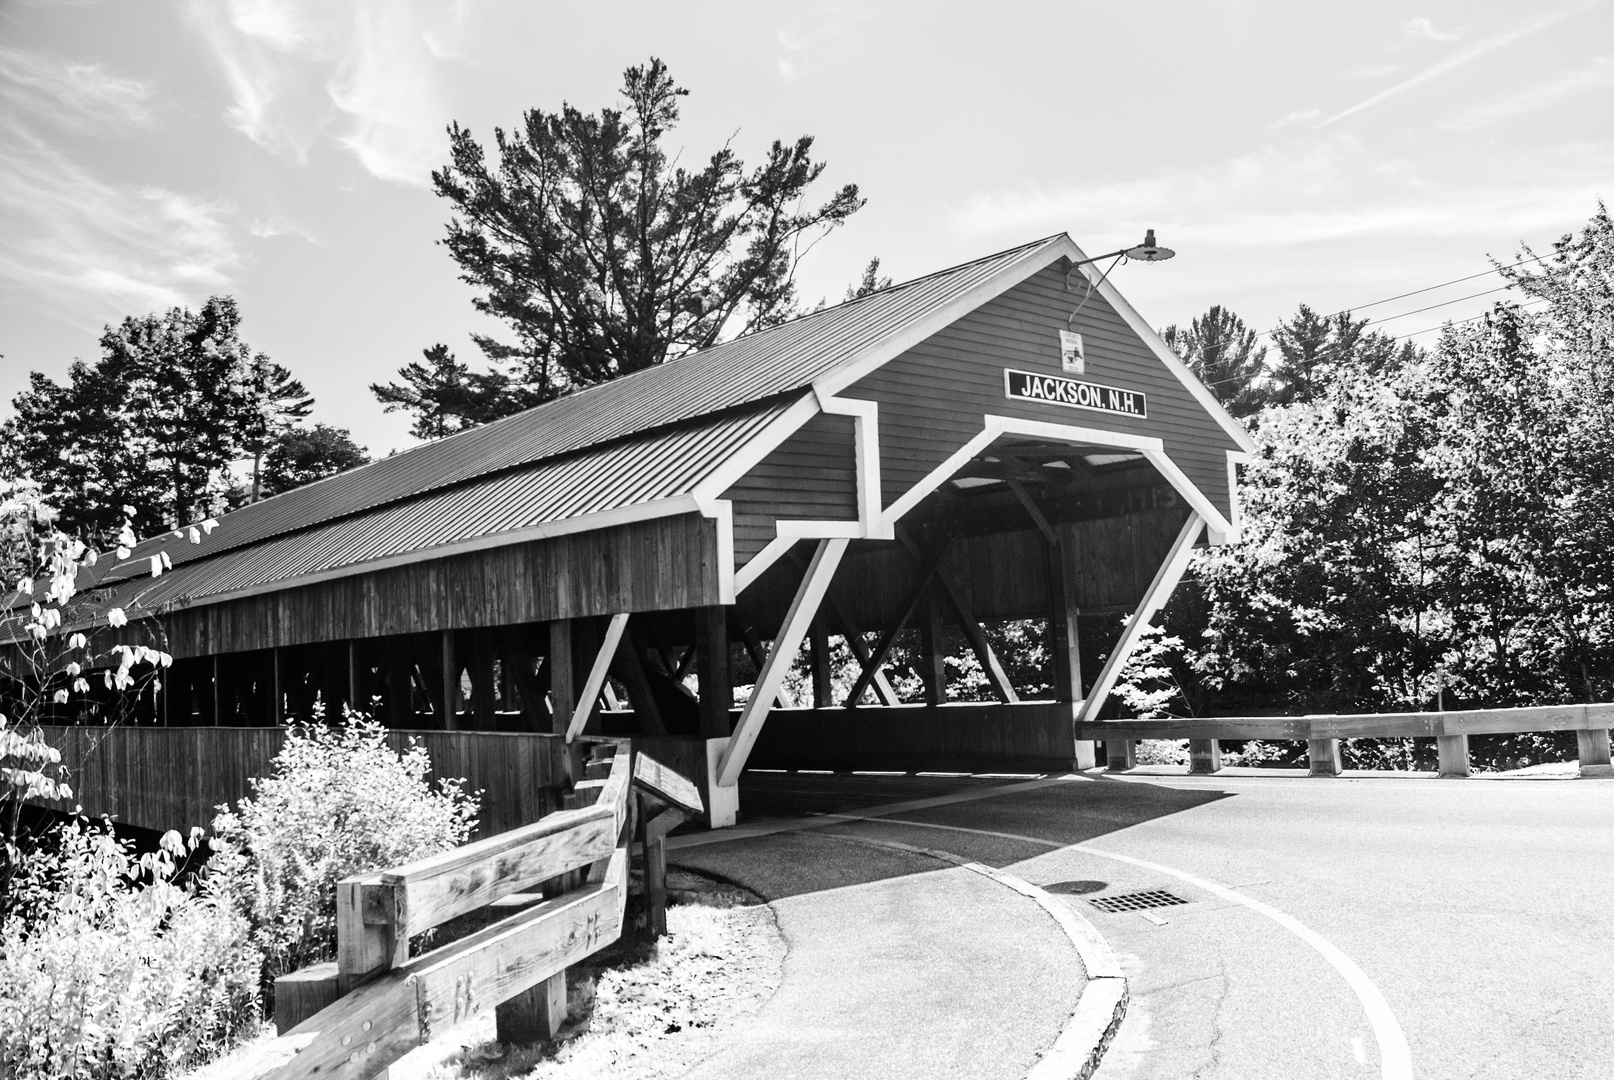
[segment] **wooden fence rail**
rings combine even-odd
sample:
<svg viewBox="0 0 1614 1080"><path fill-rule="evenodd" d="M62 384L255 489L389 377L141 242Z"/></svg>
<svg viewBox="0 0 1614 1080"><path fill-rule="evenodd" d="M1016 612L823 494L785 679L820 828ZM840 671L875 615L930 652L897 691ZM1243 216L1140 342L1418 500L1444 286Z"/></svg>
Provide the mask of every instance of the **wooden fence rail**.
<svg viewBox="0 0 1614 1080"><path fill-rule="evenodd" d="M282 1034L228 1074L236 1080L267 1077L271 1080L367 1080L438 1032L493 1007L502 1042L553 1036L565 1016L565 968L616 941L623 932L635 811L629 789L638 788L640 800L659 809L657 834L644 830L646 854L660 853L659 838L669 826L704 809L694 784L623 743L595 745L606 756L588 767L605 775L577 784L589 804L557 812L529 825L391 869L349 878L338 884L337 961L278 979L276 1021ZM410 938L476 909L526 906L472 935L412 958L407 953ZM645 865L645 882L664 880L664 865ZM525 891L543 885L543 900Z"/></svg>
<svg viewBox="0 0 1614 1080"><path fill-rule="evenodd" d="M1338 775L1341 769L1338 741L1345 738L1436 738L1441 776L1467 776L1470 770L1467 741L1470 735L1558 731L1576 731L1579 745L1580 775L1587 777L1614 777L1614 766L1611 762L1609 728L1614 725L1614 702L1555 706L1381 714L1315 714L1297 717L1232 717L1104 721L1075 724L1075 739L1105 742L1111 769L1132 767L1137 739L1190 739L1192 771L1213 772L1221 768L1216 740L1303 740L1308 742L1312 775Z"/></svg>

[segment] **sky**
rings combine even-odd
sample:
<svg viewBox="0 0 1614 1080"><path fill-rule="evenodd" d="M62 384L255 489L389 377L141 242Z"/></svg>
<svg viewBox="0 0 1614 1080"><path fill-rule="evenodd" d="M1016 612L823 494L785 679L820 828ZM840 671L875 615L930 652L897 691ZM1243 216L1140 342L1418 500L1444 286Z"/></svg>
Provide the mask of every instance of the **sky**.
<svg viewBox="0 0 1614 1080"><path fill-rule="evenodd" d="M821 197L856 182L868 205L804 259L798 281L804 300L838 299L872 256L899 281L1064 230L1092 255L1135 244L1150 227L1178 258L1117 268L1113 282L1156 327L1186 321L1219 303L1266 330L1304 303L1324 312L1354 308L1392 334L1410 334L1473 315L1501 296L1488 256L1511 263L1523 242L1543 250L1614 196L1614 0L1306 3L1229 0L1027 3L877 2L424 2L420 0L0 0L0 417L33 370L61 380L74 358L95 359L104 325L229 293L241 303L244 339L291 369L316 395L314 419L346 427L375 455L411 444L406 416L384 413L367 388L437 342L479 361L470 333L490 331L441 243L450 208L429 186L455 120L485 141L533 108L613 106L625 67L658 55L689 93L673 144L699 161L728 139L750 161L775 140L814 135Z"/></svg>

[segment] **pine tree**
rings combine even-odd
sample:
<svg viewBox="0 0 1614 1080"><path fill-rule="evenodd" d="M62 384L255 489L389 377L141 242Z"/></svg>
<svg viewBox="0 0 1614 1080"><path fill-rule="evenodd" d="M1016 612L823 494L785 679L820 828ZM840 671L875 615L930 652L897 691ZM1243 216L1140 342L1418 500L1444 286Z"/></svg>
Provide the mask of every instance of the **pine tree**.
<svg viewBox="0 0 1614 1080"><path fill-rule="evenodd" d="M464 280L478 290L475 309L507 324L514 341L472 335L494 369L480 376L440 359L402 369L403 382L375 389L387 405L416 413L416 433L428 438L665 361L744 332L775 325L796 313L794 275L800 255L864 204L855 185L846 185L820 206L804 202L825 166L812 158L812 137L773 143L762 162L751 168L726 144L695 169L681 166L665 145L679 121L682 90L658 58L625 72L622 107L585 115L567 103L557 112L530 109L518 131L494 130L495 159L457 122L449 128L451 163L433 174L435 189L455 209L444 241ZM486 380L471 394L466 387L476 378Z"/></svg>

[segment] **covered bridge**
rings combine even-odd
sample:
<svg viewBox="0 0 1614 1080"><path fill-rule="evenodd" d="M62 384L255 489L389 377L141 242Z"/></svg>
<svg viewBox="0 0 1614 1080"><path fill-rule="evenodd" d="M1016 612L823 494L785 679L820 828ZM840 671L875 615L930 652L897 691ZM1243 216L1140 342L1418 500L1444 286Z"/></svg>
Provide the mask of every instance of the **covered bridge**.
<svg viewBox="0 0 1614 1080"><path fill-rule="evenodd" d="M1235 464L1252 448L1247 436L1145 322L1062 234L880 291L231 512L199 544L173 533L142 542L127 563L102 566L94 602L160 621L176 665L143 722L164 727L271 727L324 701L361 703L398 729L536 733L552 743L599 731L681 741L707 773L717 822L733 819L735 783L744 767L891 768L1069 768L1079 757L1072 721L1097 718L1132 639L1118 616L1155 610L1171 592L1196 542L1225 543L1238 532ZM1022 619L1046 620L1045 701L1022 700L982 625ZM992 701L948 702L944 641L975 658ZM916 636L923 700L902 703L885 672L893 647ZM790 699L784 677L809 644L808 702ZM838 697L830 656L856 654ZM173 570L151 579L145 568L165 552Z"/></svg>

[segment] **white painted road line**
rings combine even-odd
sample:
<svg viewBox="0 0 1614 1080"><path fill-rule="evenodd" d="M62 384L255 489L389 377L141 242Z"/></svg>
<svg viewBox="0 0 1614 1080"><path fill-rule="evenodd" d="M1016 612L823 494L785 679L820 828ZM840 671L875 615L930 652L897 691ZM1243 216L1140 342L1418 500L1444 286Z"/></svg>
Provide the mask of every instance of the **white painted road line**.
<svg viewBox="0 0 1614 1080"><path fill-rule="evenodd" d="M1066 845L1027 835L908 820L890 817L864 818L860 815L837 814L824 816L844 819L883 821L894 824L990 836L1040 845L1054 850L1075 852L1127 863L1177 878L1231 902L1242 905L1280 925L1310 946L1335 968L1358 997L1379 1044L1382 1080L1410 1080L1414 1075L1409 1048L1402 1030L1387 1002L1376 986L1354 962L1332 943L1290 915L1226 886L1195 875L1160 864L1090 847L1084 844Z"/></svg>
<svg viewBox="0 0 1614 1080"><path fill-rule="evenodd" d="M1386 1080L1410 1080L1414 1076L1409 1048L1402 1030L1387 1002L1376 986L1354 962L1333 944L1292 916L1234 890L1198 876L1160 864L1083 845L1075 845L1067 850L1126 863L1174 877L1229 901L1243 905L1283 927L1309 945L1336 969L1359 998L1379 1045L1382 1077Z"/></svg>

